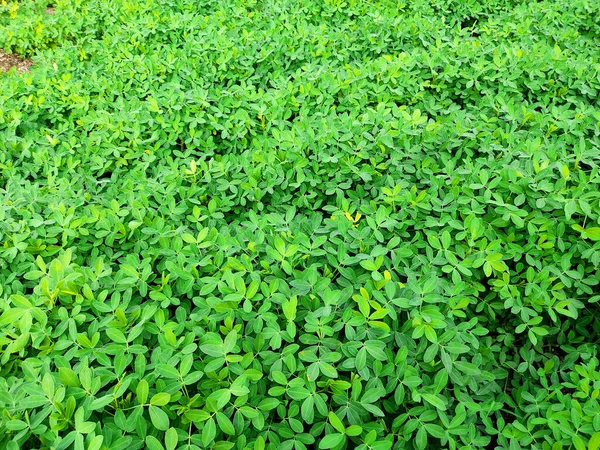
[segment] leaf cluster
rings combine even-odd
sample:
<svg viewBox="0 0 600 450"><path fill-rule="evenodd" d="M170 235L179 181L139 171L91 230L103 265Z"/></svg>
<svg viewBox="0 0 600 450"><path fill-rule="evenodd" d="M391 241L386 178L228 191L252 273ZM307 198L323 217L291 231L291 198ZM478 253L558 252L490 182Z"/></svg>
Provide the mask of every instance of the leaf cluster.
<svg viewBox="0 0 600 450"><path fill-rule="evenodd" d="M600 443L599 315L600 215L599 4L591 0L380 1L100 0L56 1L56 14L44 15L45 1L0 2L0 48L36 57L32 72L0 74L0 447L79 450L308 449L599 449Z"/></svg>

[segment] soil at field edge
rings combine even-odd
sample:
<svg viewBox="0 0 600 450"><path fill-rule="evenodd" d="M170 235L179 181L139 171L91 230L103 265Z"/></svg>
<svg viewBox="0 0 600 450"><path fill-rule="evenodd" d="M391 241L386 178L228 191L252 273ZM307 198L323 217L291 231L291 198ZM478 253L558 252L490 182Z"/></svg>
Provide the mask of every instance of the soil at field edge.
<svg viewBox="0 0 600 450"><path fill-rule="evenodd" d="M28 71L33 63L31 59L23 58L18 55L14 54L8 54L0 49L0 71L4 72L8 72L12 67L16 67L16 70L21 73Z"/></svg>

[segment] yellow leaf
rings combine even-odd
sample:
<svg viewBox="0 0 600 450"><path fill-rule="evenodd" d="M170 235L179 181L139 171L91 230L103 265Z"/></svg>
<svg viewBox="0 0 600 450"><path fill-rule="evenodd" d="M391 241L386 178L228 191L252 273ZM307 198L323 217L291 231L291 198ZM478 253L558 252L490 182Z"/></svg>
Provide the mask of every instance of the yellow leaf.
<svg viewBox="0 0 600 450"><path fill-rule="evenodd" d="M371 315L369 319L372 320L377 320L382 318L386 316L387 314L387 310L385 309L378 309L372 314Z"/></svg>
<svg viewBox="0 0 600 450"><path fill-rule="evenodd" d="M390 331L390 327L384 322L378 321L368 321L369 325L374 328L378 328L384 331Z"/></svg>
<svg viewBox="0 0 600 450"><path fill-rule="evenodd" d="M588 450L596 450L600 449L600 432L596 432L591 438L588 444Z"/></svg>
<svg viewBox="0 0 600 450"><path fill-rule="evenodd" d="M369 317L370 312L370 308L369 304L367 300L361 296L354 296L355 300L358 304L359 309L361 313L365 318Z"/></svg>
<svg viewBox="0 0 600 450"><path fill-rule="evenodd" d="M590 228L586 228L583 232L585 238L590 239L594 241L596 241L600 240L600 227L592 227Z"/></svg>

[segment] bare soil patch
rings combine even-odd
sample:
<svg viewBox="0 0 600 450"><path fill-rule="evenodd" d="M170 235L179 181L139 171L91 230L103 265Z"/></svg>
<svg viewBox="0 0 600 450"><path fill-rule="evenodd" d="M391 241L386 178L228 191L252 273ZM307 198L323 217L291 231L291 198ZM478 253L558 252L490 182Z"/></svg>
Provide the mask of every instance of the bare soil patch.
<svg viewBox="0 0 600 450"><path fill-rule="evenodd" d="M53 7L48 7L45 9L45 13L49 15L55 14L56 12L55 8Z"/></svg>
<svg viewBox="0 0 600 450"><path fill-rule="evenodd" d="M23 58L16 54L8 54L0 49L0 72L8 72L12 67L16 67L16 70L20 73L28 71L33 63L31 59Z"/></svg>

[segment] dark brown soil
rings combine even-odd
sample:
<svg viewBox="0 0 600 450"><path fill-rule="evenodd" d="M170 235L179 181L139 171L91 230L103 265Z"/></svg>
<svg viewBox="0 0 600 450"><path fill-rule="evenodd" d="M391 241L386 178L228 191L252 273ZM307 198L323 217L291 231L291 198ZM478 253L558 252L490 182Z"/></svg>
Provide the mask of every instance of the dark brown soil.
<svg viewBox="0 0 600 450"><path fill-rule="evenodd" d="M31 59L23 58L18 55L14 54L8 54L1 50L0 51L0 72L8 72L12 67L16 67L17 72L21 72L20 73L28 71L32 64L33 63Z"/></svg>

